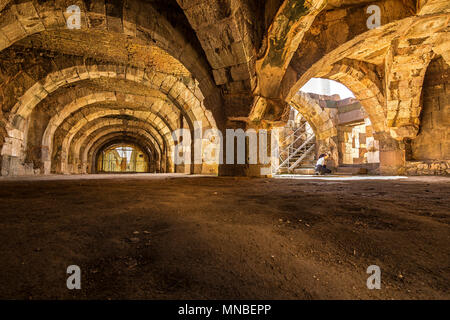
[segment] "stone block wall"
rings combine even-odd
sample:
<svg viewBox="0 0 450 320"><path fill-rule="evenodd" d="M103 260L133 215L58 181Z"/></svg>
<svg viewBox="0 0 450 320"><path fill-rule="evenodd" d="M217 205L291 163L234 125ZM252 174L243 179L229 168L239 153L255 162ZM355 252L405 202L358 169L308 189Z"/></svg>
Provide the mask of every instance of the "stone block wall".
<svg viewBox="0 0 450 320"><path fill-rule="evenodd" d="M372 123L359 102L352 98L337 101L338 112L337 116L338 138L340 153L339 151L340 163L343 164L356 164L379 163L379 144L373 135L373 128Z"/></svg>
<svg viewBox="0 0 450 320"><path fill-rule="evenodd" d="M421 124L419 132L416 138L411 141L410 160L450 160L450 66L440 57L430 63L425 76L423 91L423 106L421 114Z"/></svg>
<svg viewBox="0 0 450 320"><path fill-rule="evenodd" d="M341 158L343 164L356 164L367 163L366 152L367 154L366 141L366 134L365 125L357 125L353 126L339 126L339 135L341 150Z"/></svg>
<svg viewBox="0 0 450 320"><path fill-rule="evenodd" d="M427 161L407 161L406 163L405 174L413 176L416 175L439 175L450 176L450 160L429 160Z"/></svg>

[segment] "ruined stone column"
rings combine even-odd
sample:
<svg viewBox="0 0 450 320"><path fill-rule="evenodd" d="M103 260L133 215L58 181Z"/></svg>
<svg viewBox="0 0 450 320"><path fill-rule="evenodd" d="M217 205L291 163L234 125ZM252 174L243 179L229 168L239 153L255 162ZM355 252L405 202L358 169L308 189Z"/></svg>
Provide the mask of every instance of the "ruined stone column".
<svg viewBox="0 0 450 320"><path fill-rule="evenodd" d="M256 153L258 154L253 155L256 159L257 163L248 163L245 172L246 176L251 177L272 177L273 173L273 167L276 167L278 165L280 148L279 147L279 134L272 130L278 130L276 129L259 129L257 132L257 148ZM277 140L274 145L272 141L272 137ZM247 156L247 161L250 162L250 158L251 157ZM272 147L279 149L272 149ZM274 154L271 152L274 151Z"/></svg>
<svg viewBox="0 0 450 320"><path fill-rule="evenodd" d="M27 173L27 169L23 164L23 157L24 159L23 150L23 134L19 130L13 129L8 132L9 136L5 138L5 141L2 147L1 154L2 159L1 172L1 176L10 176L23 175Z"/></svg>
<svg viewBox="0 0 450 320"><path fill-rule="evenodd" d="M226 129L233 130L237 130L241 129L245 131L246 126L245 122L232 121L228 121L226 128L222 130L223 139L222 152L222 163L219 164L219 176L245 176L246 174L245 170L247 165L245 164L238 164L238 154L236 151L237 145L236 141L233 143L234 147L234 154L233 163L227 163L227 138Z"/></svg>
<svg viewBox="0 0 450 320"><path fill-rule="evenodd" d="M405 173L405 166L406 162L405 151L405 144L401 141L392 138L388 133L384 132L382 133L375 133L374 136L379 142L380 148L380 175L400 175Z"/></svg>

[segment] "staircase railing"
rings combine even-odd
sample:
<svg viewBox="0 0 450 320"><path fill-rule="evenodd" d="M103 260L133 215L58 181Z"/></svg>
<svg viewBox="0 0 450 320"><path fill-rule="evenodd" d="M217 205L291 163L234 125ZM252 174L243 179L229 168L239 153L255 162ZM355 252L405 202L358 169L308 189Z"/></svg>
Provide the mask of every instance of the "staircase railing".
<svg viewBox="0 0 450 320"><path fill-rule="evenodd" d="M287 141L292 137L296 135L300 130L305 128L306 126L306 121L304 124L300 126L293 132L286 137L285 138L281 143L280 145L284 145L286 141Z"/></svg>
<svg viewBox="0 0 450 320"><path fill-rule="evenodd" d="M307 134L302 134L304 135L307 137L306 140L301 146L296 149L291 153L288 156L280 165L280 167L282 167L289 162L292 158L296 156L298 152L302 149L315 138L314 134L313 134L308 137L307 136Z"/></svg>
<svg viewBox="0 0 450 320"><path fill-rule="evenodd" d="M297 160L296 162L289 167L289 170L292 170L298 166L305 157L311 153L315 148L315 144L312 144ZM312 137L309 139L313 138L315 137ZM305 143L306 145L306 142Z"/></svg>
<svg viewBox="0 0 450 320"><path fill-rule="evenodd" d="M288 172L294 169L315 149L315 145L313 142L315 138L314 133L309 132L306 130L300 134L298 134L302 129L306 129L306 122L300 126L293 132L286 137L282 143L283 146L287 141L292 140L279 154L280 161L278 167L275 168L274 172L279 173L282 168L288 169ZM302 137L304 141L300 146L296 148L295 145ZM289 162L298 155L301 156L292 164Z"/></svg>

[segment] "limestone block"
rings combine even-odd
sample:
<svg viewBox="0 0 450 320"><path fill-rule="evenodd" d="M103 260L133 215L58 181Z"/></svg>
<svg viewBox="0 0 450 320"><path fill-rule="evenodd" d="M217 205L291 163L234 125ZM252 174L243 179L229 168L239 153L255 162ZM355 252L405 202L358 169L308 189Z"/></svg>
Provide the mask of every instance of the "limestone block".
<svg viewBox="0 0 450 320"><path fill-rule="evenodd" d="M98 65L96 64L87 64L86 67L88 71L89 75L89 78L92 79L100 78L100 72L98 70Z"/></svg>
<svg viewBox="0 0 450 320"><path fill-rule="evenodd" d="M246 80L250 78L249 67L250 66L246 63L238 65L235 66L232 66L230 72L231 72L231 76L234 81Z"/></svg>
<svg viewBox="0 0 450 320"><path fill-rule="evenodd" d="M106 16L105 12L97 13L93 12L89 12L87 13L88 23L89 27L95 29L106 30Z"/></svg>
<svg viewBox="0 0 450 320"><path fill-rule="evenodd" d="M10 45L10 42L6 36L4 35L2 30L0 28L0 50L2 50Z"/></svg>
<svg viewBox="0 0 450 320"><path fill-rule="evenodd" d="M401 127L391 127L390 130L391 135L394 139L401 140L405 138L412 138L416 137L418 130L418 128L414 126L405 126Z"/></svg>
<svg viewBox="0 0 450 320"><path fill-rule="evenodd" d="M137 12L128 6L124 6L123 11L123 30L124 34L134 37L136 37L137 33L135 16L136 17L137 16Z"/></svg>
<svg viewBox="0 0 450 320"><path fill-rule="evenodd" d="M12 6L12 10L15 10L16 15L21 24L25 31L29 34L40 32L45 30L45 28L39 17L39 16L32 2L23 2L25 3L20 3L14 6Z"/></svg>
<svg viewBox="0 0 450 320"><path fill-rule="evenodd" d="M141 76L140 74L139 76L139 72L140 73L138 68L132 67L128 66L130 67L127 67L125 77L127 80L136 81L140 78L142 82L143 76L143 71Z"/></svg>
<svg viewBox="0 0 450 320"><path fill-rule="evenodd" d="M23 29L22 25L13 12L16 10L8 10L0 16L0 30L3 35L12 43L17 41L27 36L27 32Z"/></svg>
<svg viewBox="0 0 450 320"><path fill-rule="evenodd" d="M39 10L39 13L40 19L46 30L54 30L58 29L63 28L66 26L66 20L63 14L63 10L55 8L47 8L44 10Z"/></svg>
<svg viewBox="0 0 450 320"><path fill-rule="evenodd" d="M154 77L152 79L152 83L156 88L160 88L162 84L166 77L167 76L161 73L155 73ZM166 88L161 88L164 89Z"/></svg>
<svg viewBox="0 0 450 320"><path fill-rule="evenodd" d="M199 99L193 94L193 92L188 89L183 89L178 97L178 100L182 102L182 105L186 105L185 104L189 105L193 104L194 100L195 100Z"/></svg>
<svg viewBox="0 0 450 320"><path fill-rule="evenodd" d="M168 93L169 93L170 96L178 100L178 98L183 92L184 91L188 90L184 84L179 81L176 81L172 86Z"/></svg>
<svg viewBox="0 0 450 320"><path fill-rule="evenodd" d="M225 68L222 68L218 69L213 69L213 76L216 84L218 85L222 85L228 82L227 73L227 69Z"/></svg>

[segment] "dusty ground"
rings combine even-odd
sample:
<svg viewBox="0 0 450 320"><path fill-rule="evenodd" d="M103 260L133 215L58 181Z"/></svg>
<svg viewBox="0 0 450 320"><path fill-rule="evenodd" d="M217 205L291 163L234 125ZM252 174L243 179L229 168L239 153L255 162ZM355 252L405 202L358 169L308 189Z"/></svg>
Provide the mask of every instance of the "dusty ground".
<svg viewBox="0 0 450 320"><path fill-rule="evenodd" d="M450 228L449 179L423 178L387 181L315 180L155 176L91 176L87 179L70 177L0 181L0 298L37 299L41 298L158 299L249 299L424 298L429 299L450 298ZM82 290L69 291L66 287L66 267L73 264L80 265L82 272ZM368 290L366 286L366 268L373 264L380 266L382 273L382 290Z"/></svg>

